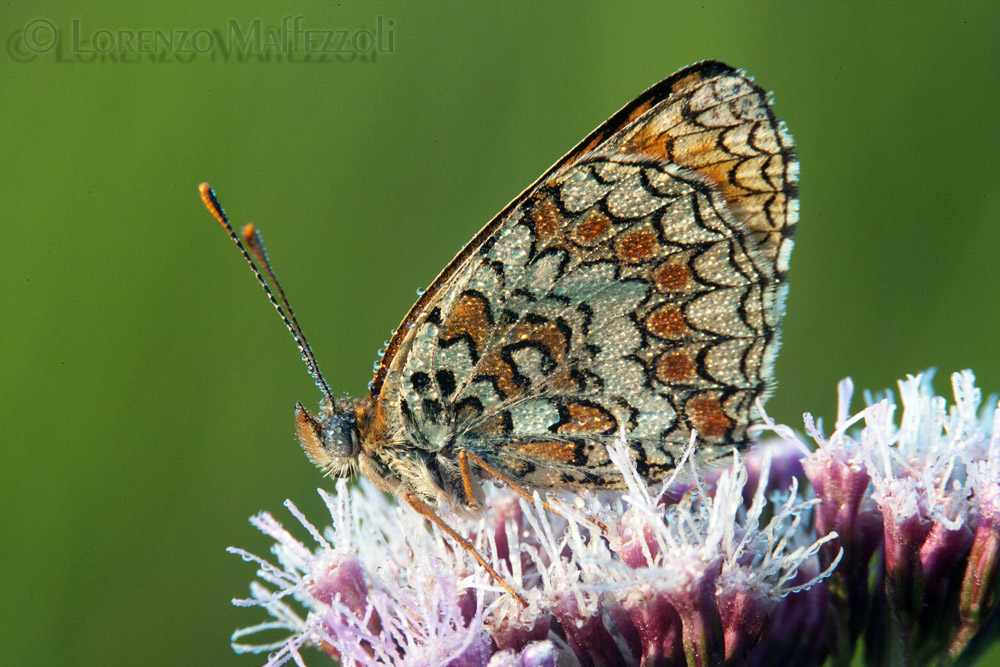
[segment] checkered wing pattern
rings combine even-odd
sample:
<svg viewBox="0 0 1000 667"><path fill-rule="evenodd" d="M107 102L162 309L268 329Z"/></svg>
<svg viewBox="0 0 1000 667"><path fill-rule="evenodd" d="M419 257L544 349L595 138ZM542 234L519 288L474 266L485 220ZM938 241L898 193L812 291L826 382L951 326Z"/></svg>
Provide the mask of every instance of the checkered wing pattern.
<svg viewBox="0 0 1000 667"><path fill-rule="evenodd" d="M640 473L649 479L661 478L675 467L675 460L696 430L699 456L707 460L746 443L755 401L768 395L782 312L784 278L796 214L795 184L797 168L790 138L772 114L764 93L740 72L711 61L690 67L652 88L599 128L501 213L451 263L405 319L374 382L386 422L414 447L452 459L464 448L529 487L620 487L621 480L606 454L606 445L624 427Z"/></svg>

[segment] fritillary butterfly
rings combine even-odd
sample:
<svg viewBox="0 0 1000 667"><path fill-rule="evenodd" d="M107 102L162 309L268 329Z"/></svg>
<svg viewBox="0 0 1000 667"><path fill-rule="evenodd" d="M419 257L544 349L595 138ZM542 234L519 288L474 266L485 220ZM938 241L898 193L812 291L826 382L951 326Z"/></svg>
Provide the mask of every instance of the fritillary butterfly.
<svg viewBox="0 0 1000 667"><path fill-rule="evenodd" d="M310 459L332 477L362 473L442 527L473 554L509 592L521 599L466 541L431 511L441 501L460 511L474 512L482 505L482 479L496 477L526 496L533 489L620 489L624 483L606 448L623 428L637 469L649 481L671 473L695 431L698 457L705 462L746 444L756 406L769 393L786 288L785 279L797 217L797 163L791 138L772 112L767 96L746 74L719 62L706 61L685 68L647 90L595 130L507 206L468 243L412 307L390 341L366 398L334 398L296 321L252 225L243 230L242 244L207 185L202 185L202 199L240 247L294 337L325 396L318 415L296 404L298 438ZM262 266L275 289L268 288L251 256Z"/></svg>

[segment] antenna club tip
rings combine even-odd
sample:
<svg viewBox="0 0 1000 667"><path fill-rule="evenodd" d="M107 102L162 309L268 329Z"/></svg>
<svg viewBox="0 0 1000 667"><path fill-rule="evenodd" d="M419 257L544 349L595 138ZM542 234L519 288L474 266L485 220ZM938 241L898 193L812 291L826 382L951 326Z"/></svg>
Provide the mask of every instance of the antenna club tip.
<svg viewBox="0 0 1000 667"><path fill-rule="evenodd" d="M254 240L257 234L257 229L253 223L247 223L241 230L241 235L244 241L248 243Z"/></svg>
<svg viewBox="0 0 1000 667"><path fill-rule="evenodd" d="M208 182L199 183L198 190L202 200L209 209L214 208L213 201L215 198L214 192Z"/></svg>
<svg viewBox="0 0 1000 667"><path fill-rule="evenodd" d="M224 213L217 199L213 190L207 182L203 182L198 187L199 192L202 202L209 211L224 228L227 226Z"/></svg>

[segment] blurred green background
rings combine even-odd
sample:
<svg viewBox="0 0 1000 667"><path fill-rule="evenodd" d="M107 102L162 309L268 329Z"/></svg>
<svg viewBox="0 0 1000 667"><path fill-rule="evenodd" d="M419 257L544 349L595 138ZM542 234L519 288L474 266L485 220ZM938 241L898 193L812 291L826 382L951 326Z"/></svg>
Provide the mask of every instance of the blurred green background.
<svg viewBox="0 0 1000 667"><path fill-rule="evenodd" d="M584 135L645 88L691 62L710 57L743 67L771 91L796 140L802 165L801 210L777 390L768 407L777 420L799 426L803 410L833 419L836 381L851 374L859 388L887 388L904 375L936 365L941 392L951 371L972 367L986 393L1000 390L1000 265L1000 3L894 5L862 3L500 3L313 2L282 10L267 2L176 2L165 8L41 1L29 10L7 2L0 17L5 48L0 54L0 199L2 203L0 355L2 374L0 661L3 665L260 664L264 658L233 655L227 643L232 630L264 620L262 611L233 608L229 598L246 595L255 569L224 551L231 544L265 554L269 545L245 520L262 508L289 519L280 502L290 497L319 522L325 515L313 490L324 482L298 449L291 424L294 400L315 406L319 398L294 346L230 243L200 204L195 186L210 180L236 223L256 222L332 386L355 395L365 392L377 350L422 288L490 217ZM383 26L383 51L306 61L306 55L225 55L232 21L243 31L275 29L300 15L303 29L355 31ZM195 54L161 49L154 59L126 52L140 30L201 32Z"/></svg>

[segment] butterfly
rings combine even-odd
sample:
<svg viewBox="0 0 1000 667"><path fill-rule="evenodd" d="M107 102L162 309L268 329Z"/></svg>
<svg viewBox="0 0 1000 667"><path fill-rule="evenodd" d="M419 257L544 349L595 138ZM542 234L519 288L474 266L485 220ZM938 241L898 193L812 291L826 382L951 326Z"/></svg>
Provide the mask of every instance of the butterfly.
<svg viewBox="0 0 1000 667"><path fill-rule="evenodd" d="M500 212L455 257L414 304L390 340L365 398L334 398L276 278L256 229L249 225L237 236L208 184L200 186L204 202L240 248L291 333L325 398L315 415L298 402L295 417L298 438L311 461L333 478L360 473L399 497L465 547L516 599L523 600L466 540L433 513L441 502L461 513L477 513L484 502L482 481L496 478L530 499L532 490L623 488L623 479L606 450L622 430L639 474L652 482L671 473L694 433L698 460L709 461L746 444L756 405L769 395L786 290L786 275L798 213L798 164L790 134L773 113L766 93L741 71L716 61L703 61L681 70L642 93L591 133Z"/></svg>

